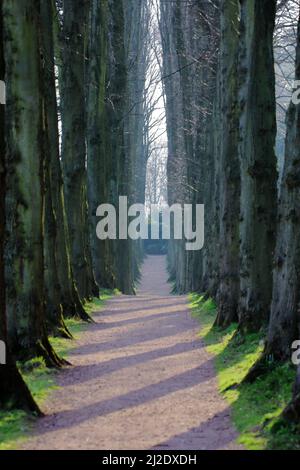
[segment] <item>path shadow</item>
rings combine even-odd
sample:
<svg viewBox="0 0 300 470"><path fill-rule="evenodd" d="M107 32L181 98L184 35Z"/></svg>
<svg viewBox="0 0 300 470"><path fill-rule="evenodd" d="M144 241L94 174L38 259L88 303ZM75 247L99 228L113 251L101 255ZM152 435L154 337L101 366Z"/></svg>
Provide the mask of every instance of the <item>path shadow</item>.
<svg viewBox="0 0 300 470"><path fill-rule="evenodd" d="M62 387L93 380L118 371L122 369L133 367L154 360L164 358L168 358L189 352L195 349L199 349L205 347L198 339L191 342L184 342L178 343L169 347L156 349L155 350L129 356L122 356L97 364L93 364L80 366L74 366L68 371L64 371L63 376L63 380Z"/></svg>
<svg viewBox="0 0 300 470"><path fill-rule="evenodd" d="M232 426L230 416L231 412L230 407L228 407L221 412L216 414L207 420L201 423L198 427L194 427L183 433L173 436L169 439L152 447L151 450L218 450L223 448L235 441L238 435Z"/></svg>
<svg viewBox="0 0 300 470"><path fill-rule="evenodd" d="M119 308L116 304L110 311L109 307L111 305L107 304L104 310L100 311L96 313L96 316L104 317L119 314L124 314L137 312L141 312L152 310L156 310L159 308L155 305L148 306L144 306L137 308ZM174 302L166 304L164 304L160 303L160 310L164 309L168 309L170 307L174 307L180 305L187 305L186 301L182 301L180 302L174 301Z"/></svg>
<svg viewBox="0 0 300 470"><path fill-rule="evenodd" d="M127 410L172 394L198 385L215 377L213 363L213 359L209 359L206 363L194 368L163 380L157 383L148 385L140 389L134 390L122 395L97 402L76 409L68 410L42 418L43 424L37 431L38 435L54 432L63 429L70 429L90 420L94 420L98 416L102 417L114 413Z"/></svg>
<svg viewBox="0 0 300 470"><path fill-rule="evenodd" d="M139 293L135 296L125 296L127 295L116 296L112 298L107 301L107 305L113 305L131 303L140 303L141 300L145 302L154 304L155 303L160 303L164 301L168 301L169 302L174 300L174 302L179 301L186 302L185 296L169 295L157 295L149 293Z"/></svg>
<svg viewBox="0 0 300 470"><path fill-rule="evenodd" d="M121 334L103 343L92 343L81 346L71 353L74 354L81 355L120 349L127 347L131 347L140 343L145 343L164 338L175 336L179 334L176 322L170 324L167 318L162 319L161 322L158 314L157 317L157 321L160 321L160 331L156 330L145 339L145 334L144 327L142 326L131 331L129 336L125 336ZM180 334L189 331L194 330L195 326L192 324L181 326ZM96 330L100 326L93 325L90 331ZM186 310L176 312L177 316L186 312ZM175 314L174 319L175 321Z"/></svg>
<svg viewBox="0 0 300 470"><path fill-rule="evenodd" d="M126 325L144 323L148 321L158 320L165 319L170 319L170 317L174 317L183 313L180 310L175 312L163 313L158 313L151 315L144 315L137 317L127 319L123 320L109 322L107 321L98 321L94 326L94 330L101 329L107 329L121 327ZM142 314L142 309L141 312Z"/></svg>

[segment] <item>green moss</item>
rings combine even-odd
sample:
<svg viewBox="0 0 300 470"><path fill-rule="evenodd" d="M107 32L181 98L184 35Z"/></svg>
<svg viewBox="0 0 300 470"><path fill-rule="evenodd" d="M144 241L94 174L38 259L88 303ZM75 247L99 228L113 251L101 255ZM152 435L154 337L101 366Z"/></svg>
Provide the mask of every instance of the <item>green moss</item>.
<svg viewBox="0 0 300 470"><path fill-rule="evenodd" d="M29 387L36 401L41 405L51 391L57 388L55 384L55 375L57 372L46 368L43 358L36 358L24 363L19 363L18 366L26 383ZM29 417L23 412L19 410L13 410L9 412L3 411L0 412L0 450L9 450L15 448L16 444L23 440L35 420L34 417Z"/></svg>
<svg viewBox="0 0 300 470"><path fill-rule="evenodd" d="M29 419L23 411L14 410L10 412L0 411L0 450L9 450L14 448L16 441L20 442L25 433L27 432L29 424Z"/></svg>
<svg viewBox="0 0 300 470"><path fill-rule="evenodd" d="M205 341L208 351L214 355L220 392L224 395L228 402L232 407L232 417L235 425L240 434L239 440L248 450L267 449L300 449L300 436L299 429L281 421L279 416L291 397L292 387L295 377L295 369L291 364L273 365L265 375L259 378L252 384L245 384L238 386L248 371L260 356L263 348L263 334L252 334L242 338L237 331L237 325L233 325L225 330L212 327L217 313L214 302L196 294L191 294L190 299L193 316L199 320L202 327L199 334Z"/></svg>
<svg viewBox="0 0 300 470"><path fill-rule="evenodd" d="M100 294L100 298L94 298L92 302L87 302L84 307L88 313L91 313L96 312L102 309L106 301L113 296L121 295L120 294L120 292L116 289L112 290L108 289L102 289Z"/></svg>
<svg viewBox="0 0 300 470"><path fill-rule="evenodd" d="M41 406L52 391L58 388L56 384L56 377L60 372L56 370L46 368L45 364L42 358L35 358L25 363L18 363L19 368L25 381L29 387L37 403ZM24 440L30 431L32 425L35 421L35 417L29 417L22 411L16 409L11 411L0 411L0 450L9 450L13 449ZM66 339L50 337L50 341L58 355L66 358L72 349L76 348L76 342ZM95 299L84 306L89 313L97 312L103 308L105 301L114 295L118 295L118 291L102 290L100 299ZM89 328L89 324L73 319L66 319L66 325L76 340L82 332Z"/></svg>

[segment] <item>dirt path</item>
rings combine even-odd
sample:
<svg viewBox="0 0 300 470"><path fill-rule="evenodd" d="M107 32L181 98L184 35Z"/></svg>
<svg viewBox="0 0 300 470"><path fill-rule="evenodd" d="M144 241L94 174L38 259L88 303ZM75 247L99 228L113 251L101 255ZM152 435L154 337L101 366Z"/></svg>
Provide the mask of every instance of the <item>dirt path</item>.
<svg viewBox="0 0 300 470"><path fill-rule="evenodd" d="M142 281L137 297L120 296L109 301L105 309L94 317L98 324L92 325L82 336L70 358L74 366L58 375L60 388L52 394L45 408L47 416L39 421L32 437L22 448L28 449L103 449L107 450L126 449L166 449L170 450L203 449L239 449L234 440L237 436L230 422L230 411L226 403L218 393L212 359L205 350L202 341L197 338L198 323L191 319L186 297L170 296L164 257L149 257L144 264Z"/></svg>

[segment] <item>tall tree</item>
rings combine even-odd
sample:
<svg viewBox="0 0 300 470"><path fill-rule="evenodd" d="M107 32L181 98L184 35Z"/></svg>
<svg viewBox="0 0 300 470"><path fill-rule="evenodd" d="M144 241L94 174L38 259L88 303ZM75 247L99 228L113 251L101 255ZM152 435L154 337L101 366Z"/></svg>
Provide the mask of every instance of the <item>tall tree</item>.
<svg viewBox="0 0 300 470"><path fill-rule="evenodd" d="M148 57L148 49L145 43L149 26L147 21L148 15L148 2L141 0L123 0L124 20L124 30L125 40L124 44L125 60L127 74L125 98L125 110L123 119L124 127L124 141L126 157L126 165L122 173L128 178L126 182L124 176L122 185L128 196L130 206L135 203L144 204L145 200L146 173L147 159L144 150L144 128L145 124L144 117L145 96L147 61ZM127 248L130 254L130 261L128 273L131 279L132 287L139 273L139 266L142 259L141 246L140 240L132 241L128 239Z"/></svg>
<svg viewBox="0 0 300 470"><path fill-rule="evenodd" d="M45 122L44 145L43 149L45 161L45 216L44 249L45 298L47 313L47 321L51 332L70 338L71 336L64 322L60 286L58 275L58 270L56 246L57 224L52 190L53 184L51 170L51 155L52 145L55 144L50 133L50 126L54 122L50 122L48 113L52 111L52 106L53 91L55 94L55 83L52 82L52 76L54 73L54 61L52 21L52 9L51 0L41 1L41 51L44 63L42 81L43 95L45 99L43 103L44 108L43 111ZM47 90L47 95L44 91Z"/></svg>
<svg viewBox="0 0 300 470"><path fill-rule="evenodd" d="M108 56L107 58L108 40L108 1L100 2L96 0L92 0L91 6L88 60L88 78L87 83L88 87L87 110L87 150L88 158L87 163L88 185L89 215L91 223L91 251L96 280L100 286L111 288L116 287L115 270L109 252L111 245L108 241L99 240L96 236L96 228L98 220L96 216L97 208L100 204L107 202L107 160L111 157L107 147L107 133L109 130L106 126L106 95Z"/></svg>
<svg viewBox="0 0 300 470"><path fill-rule="evenodd" d="M277 202L277 178L276 159L274 151L276 131L275 106L275 81L273 47L273 35L275 22L276 0L241 0L241 27L239 65L240 85L240 141L239 150L241 169L241 212L240 235L241 246L240 291L239 307L240 327L242 331L256 331L267 322L269 316L272 293L272 267L275 244L276 214Z"/></svg>
<svg viewBox="0 0 300 470"><path fill-rule="evenodd" d="M75 2L71 0L64 0L63 9L63 42L61 84L62 143L62 157L64 181L64 191L70 241L72 266L77 287L81 298L86 299L99 295L99 289L95 281L91 262L90 243L87 231L88 227L86 153L86 105L85 98L86 42L89 5L89 0L79 0Z"/></svg>
<svg viewBox="0 0 300 470"><path fill-rule="evenodd" d="M272 354L279 360L290 358L290 350L292 342L299 337L300 287L300 241L299 237L300 215L300 106L292 101L287 114L287 131L284 170L280 194L278 233L275 255L273 298L272 302L270 324L266 350L267 354ZM300 80L300 23L298 26L295 80Z"/></svg>
<svg viewBox="0 0 300 470"><path fill-rule="evenodd" d="M126 40L124 2L117 0L109 0L109 26L110 34L108 46L106 113L107 120L106 129L106 148L107 156L105 161L106 173L106 193L107 201L118 207L119 196L128 196L129 192L131 179L129 171L130 159L129 149L126 145L125 123L128 118L129 110L127 106L128 74L128 63L126 59L125 44ZM134 294L134 284L132 266L132 247L131 240L121 239L116 242L110 241L105 245L106 255L106 271L111 273L111 265L114 265L114 276L117 287L125 294Z"/></svg>
<svg viewBox="0 0 300 470"><path fill-rule="evenodd" d="M41 2L42 50L44 65L43 86L45 91L44 96L45 134L45 142L44 151L45 155L46 185L45 218L45 272L47 303L47 316L50 324L59 333L69 337L69 333L66 329L62 316L69 317L77 317L89 321L89 316L85 311L81 302L76 288L70 261L68 233L64 203L63 182L59 150L58 115L56 91L56 85L54 55L54 18L57 13L53 0L46 0Z"/></svg>
<svg viewBox="0 0 300 470"><path fill-rule="evenodd" d="M48 340L45 321L44 275L43 236L45 179L44 174L44 134L43 97L41 81L43 65L40 54L40 5L38 0L29 0L25 2L16 2L12 0L5 0L3 10L5 38L5 52L7 91L6 125L7 143L7 196L6 200L7 214L7 229L10 234L6 249L6 271L9 339L15 352L22 357L43 356L48 366L58 365L62 363L55 353Z"/></svg>
<svg viewBox="0 0 300 470"><path fill-rule="evenodd" d="M212 246L217 234L215 225L211 220L216 220L213 203L214 199L212 195L215 189L213 152L210 138L211 130L213 101L215 93L216 54L218 38L216 32L217 10L215 2L204 3L190 2L184 3L177 0L173 2L161 2L161 15L160 26L163 54L163 80L166 99L166 114L168 141L168 199L170 206L174 203L206 203L207 239L205 253L188 253L185 249L185 242L171 239L169 254L171 277L174 281L178 292L185 292L192 289L206 289L214 292L216 288L216 279L213 274L212 263L216 257L211 255L217 251Z"/></svg>
<svg viewBox="0 0 300 470"><path fill-rule="evenodd" d="M238 320L239 276L239 230L240 208L240 178L238 148L239 128L238 89L238 78L237 74L238 62L239 28L239 0L222 0L220 5L221 23L221 32L219 66L220 84L220 93L221 145L218 151L220 162L220 256L221 260L219 277L220 281L217 298L218 302L218 313L216 321L217 326L226 327L233 321Z"/></svg>
<svg viewBox="0 0 300 470"><path fill-rule="evenodd" d="M0 365L0 408L8 407L6 406L23 408L40 414L40 410L34 401L16 366L15 362L8 347L6 316L6 310L4 264L5 217L5 190L6 186L5 161L5 108L2 103L0 106L0 339L6 346L6 365ZM0 80L5 83L5 69L3 43L3 0L0 0Z"/></svg>

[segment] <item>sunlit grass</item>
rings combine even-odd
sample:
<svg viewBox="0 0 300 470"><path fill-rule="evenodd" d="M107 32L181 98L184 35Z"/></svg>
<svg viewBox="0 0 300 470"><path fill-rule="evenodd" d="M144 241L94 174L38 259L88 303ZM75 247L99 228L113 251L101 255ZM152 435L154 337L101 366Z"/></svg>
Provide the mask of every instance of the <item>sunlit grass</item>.
<svg viewBox="0 0 300 470"><path fill-rule="evenodd" d="M235 425L240 434L239 441L249 450L270 449L300 449L300 437L299 430L294 426L285 424L278 418L291 397L292 386L295 378L295 368L290 364L278 365L263 376L259 378L252 384L245 384L238 386L248 371L260 356L263 348L262 343L263 338L262 334L252 334L242 338L237 331L237 325L233 325L225 330L213 327L216 316L216 306L211 299L207 300L202 296L191 294L190 299L193 316L200 320L201 330L199 334L205 341L208 351L215 356L215 362L218 379L219 389L232 407L232 417Z"/></svg>

